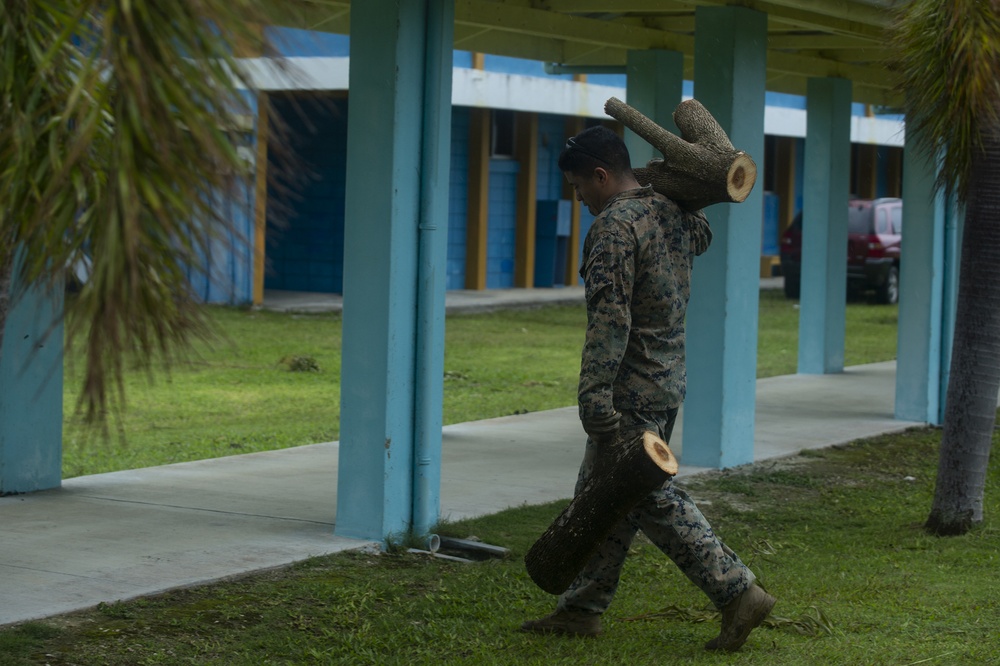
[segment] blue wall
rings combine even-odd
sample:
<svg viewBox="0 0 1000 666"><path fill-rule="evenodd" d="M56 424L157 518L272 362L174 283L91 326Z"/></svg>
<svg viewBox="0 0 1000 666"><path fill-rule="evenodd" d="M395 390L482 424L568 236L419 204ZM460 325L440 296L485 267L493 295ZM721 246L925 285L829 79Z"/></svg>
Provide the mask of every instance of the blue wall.
<svg viewBox="0 0 1000 666"><path fill-rule="evenodd" d="M215 239L201 256L198 267L188 267L187 274L190 286L197 298L207 303L235 305L247 305L253 301L252 282L253 260L252 250L254 235L254 191L252 182L236 183L230 196L219 195L215 206L219 215L231 223L225 235Z"/></svg>
<svg viewBox="0 0 1000 666"><path fill-rule="evenodd" d="M565 144L565 135L566 117L549 114L540 114L538 130L537 197L540 200L558 199L562 198L564 178L558 167L558 157Z"/></svg>
<svg viewBox="0 0 1000 666"><path fill-rule="evenodd" d="M349 57L349 36L336 34L282 27L267 27L264 34L272 43L280 55L287 57Z"/></svg>
<svg viewBox="0 0 1000 666"><path fill-rule="evenodd" d="M268 191L265 289L341 293L343 278L344 212L346 167L347 99L320 95L273 95L273 112L286 126L285 136L271 140L271 180Z"/></svg>
<svg viewBox="0 0 1000 666"><path fill-rule="evenodd" d="M487 288L510 288L514 286L513 278L516 240L516 202L518 163L510 159L491 159L490 166L488 228L487 237Z"/></svg>

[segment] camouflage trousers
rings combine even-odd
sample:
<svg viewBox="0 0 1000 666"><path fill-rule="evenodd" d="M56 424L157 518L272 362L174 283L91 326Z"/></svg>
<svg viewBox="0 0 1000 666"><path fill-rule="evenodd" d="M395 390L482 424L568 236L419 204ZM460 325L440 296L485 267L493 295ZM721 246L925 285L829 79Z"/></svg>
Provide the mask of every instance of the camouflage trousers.
<svg viewBox="0 0 1000 666"><path fill-rule="evenodd" d="M642 530L652 543L671 559L690 580L720 609L750 586L755 577L732 550L723 544L701 512L689 496L669 481L637 504L622 522L618 524L567 591L559 597L558 609L595 614L603 613L610 604L618 586L621 570L630 546L638 530ZM656 432L665 442L669 440L678 409L663 412L623 412L620 428L623 439L638 436L644 429ZM597 452L595 443L588 437L587 450L580 470L576 488L577 492L592 472Z"/></svg>

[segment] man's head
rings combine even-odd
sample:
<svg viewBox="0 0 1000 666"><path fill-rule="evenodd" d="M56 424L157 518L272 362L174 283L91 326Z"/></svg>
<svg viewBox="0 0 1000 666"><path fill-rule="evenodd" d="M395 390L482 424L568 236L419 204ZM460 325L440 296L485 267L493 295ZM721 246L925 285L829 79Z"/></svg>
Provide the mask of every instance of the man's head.
<svg viewBox="0 0 1000 666"><path fill-rule="evenodd" d="M595 126L587 129L568 140L565 148L559 156L558 166L575 190L577 199L583 202L592 214L597 215L613 195L639 186L632 172L629 153L624 143L616 133L603 126Z"/></svg>

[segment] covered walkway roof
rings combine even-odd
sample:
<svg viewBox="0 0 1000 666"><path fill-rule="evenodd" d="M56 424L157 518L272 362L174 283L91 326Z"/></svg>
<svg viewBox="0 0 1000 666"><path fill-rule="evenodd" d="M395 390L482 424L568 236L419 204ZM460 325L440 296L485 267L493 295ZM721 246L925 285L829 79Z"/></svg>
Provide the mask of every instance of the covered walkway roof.
<svg viewBox="0 0 1000 666"><path fill-rule="evenodd" d="M664 49L684 53L686 78L692 78L696 13L699 7L737 5L765 13L768 17L767 90L803 95L810 77L834 77L852 80L854 101L890 106L900 102L893 92L894 78L885 65L887 29L891 20L892 0L743 0L735 3L724 0L456 0L454 48L575 66L624 66L628 50ZM299 0L305 11L287 23L289 27L348 34L351 0Z"/></svg>

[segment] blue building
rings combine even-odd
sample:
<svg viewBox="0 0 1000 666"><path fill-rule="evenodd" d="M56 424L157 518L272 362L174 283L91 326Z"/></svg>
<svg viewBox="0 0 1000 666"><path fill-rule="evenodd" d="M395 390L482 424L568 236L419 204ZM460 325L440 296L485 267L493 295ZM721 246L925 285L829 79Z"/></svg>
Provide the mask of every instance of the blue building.
<svg viewBox="0 0 1000 666"><path fill-rule="evenodd" d="M593 218L574 199L556 165L566 138L598 122L623 132L621 125L604 114L603 105L610 96L627 100L625 73L559 74L543 62L454 50L452 71L451 160L448 222L447 289L474 289L552 287L576 283L582 241ZM344 212L349 112L349 36L272 27L266 31L286 61L282 70L257 59L246 59L260 92L254 138L267 137L255 150L261 165L255 195L240 203L256 209L257 229L247 231L254 244L254 261L219 257L212 281L201 278L195 285L209 302L262 303L267 290L338 293L343 291ZM806 133L806 99L801 96L770 92L766 96L764 155L754 155L759 169L757 188L765 190L761 221L761 277L778 273L778 238L802 206L804 140ZM877 115L871 106L855 103L852 108L850 190L855 197L900 196L904 129L900 115ZM233 206L234 219L252 219L252 214ZM684 81L684 97L692 96L692 82ZM639 165L649 156L633 155Z"/></svg>

